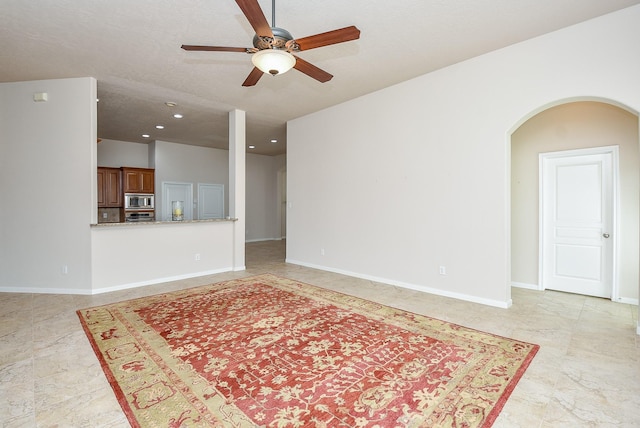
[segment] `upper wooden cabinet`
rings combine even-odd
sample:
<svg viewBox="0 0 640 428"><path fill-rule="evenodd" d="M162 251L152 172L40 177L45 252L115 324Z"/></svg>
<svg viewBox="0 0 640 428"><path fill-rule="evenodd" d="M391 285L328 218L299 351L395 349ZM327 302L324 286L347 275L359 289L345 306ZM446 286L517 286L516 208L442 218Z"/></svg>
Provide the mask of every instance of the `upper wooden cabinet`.
<svg viewBox="0 0 640 428"><path fill-rule="evenodd" d="M99 208L108 207L122 207L123 203L121 181L121 170L116 168L97 167L97 180L98 206Z"/></svg>
<svg viewBox="0 0 640 428"><path fill-rule="evenodd" d="M154 193L154 169L121 167L122 172L123 188L123 193Z"/></svg>

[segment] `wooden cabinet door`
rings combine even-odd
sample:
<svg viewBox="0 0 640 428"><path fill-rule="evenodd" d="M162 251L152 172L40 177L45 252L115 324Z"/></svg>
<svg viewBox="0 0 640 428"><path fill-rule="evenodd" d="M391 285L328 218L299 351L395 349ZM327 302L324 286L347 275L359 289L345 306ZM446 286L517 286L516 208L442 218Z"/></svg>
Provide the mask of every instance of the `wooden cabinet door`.
<svg viewBox="0 0 640 428"><path fill-rule="evenodd" d="M148 171L141 171L141 193L154 193L154 170Z"/></svg>
<svg viewBox="0 0 640 428"><path fill-rule="evenodd" d="M121 207L123 198L121 188L120 169L110 169L106 171L105 178L105 200L106 206L111 207Z"/></svg>
<svg viewBox="0 0 640 428"><path fill-rule="evenodd" d="M98 207L104 207L106 202L105 201L105 190L104 186L105 180L105 172L102 168L98 168L97 175L97 199Z"/></svg>
<svg viewBox="0 0 640 428"><path fill-rule="evenodd" d="M154 193L154 169L128 168L122 168L122 174L124 193Z"/></svg>
<svg viewBox="0 0 640 428"><path fill-rule="evenodd" d="M142 186L141 184L140 175L138 170L130 169L122 169L122 173L124 193L135 193L139 192Z"/></svg>
<svg viewBox="0 0 640 428"><path fill-rule="evenodd" d="M111 207L123 207L123 202L121 182L121 173L120 169L99 167L97 171L98 208Z"/></svg>

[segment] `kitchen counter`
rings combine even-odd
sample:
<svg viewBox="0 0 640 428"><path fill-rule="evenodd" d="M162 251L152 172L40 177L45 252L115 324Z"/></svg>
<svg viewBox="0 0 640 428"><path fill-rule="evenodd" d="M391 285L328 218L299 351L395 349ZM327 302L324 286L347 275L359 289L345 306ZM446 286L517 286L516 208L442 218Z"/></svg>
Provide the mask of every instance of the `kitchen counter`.
<svg viewBox="0 0 640 428"><path fill-rule="evenodd" d="M239 220L236 218L215 218L217 219L193 220L171 221L152 221L130 222L101 223L95 224L90 224L91 227L101 228L104 227L122 227L137 226L160 225L165 225L172 224L170 225L183 224L205 223L220 222L233 222Z"/></svg>

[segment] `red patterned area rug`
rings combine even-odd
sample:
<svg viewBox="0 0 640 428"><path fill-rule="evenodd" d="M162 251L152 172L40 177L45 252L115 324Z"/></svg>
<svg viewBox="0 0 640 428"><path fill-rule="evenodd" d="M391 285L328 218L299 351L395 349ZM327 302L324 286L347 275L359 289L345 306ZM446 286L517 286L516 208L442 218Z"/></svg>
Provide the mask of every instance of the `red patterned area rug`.
<svg viewBox="0 0 640 428"><path fill-rule="evenodd" d="M536 345L493 335L272 275L267 274L77 311L81 322L108 379L131 425L137 427L486 427L492 425L508 397L538 350Z"/></svg>

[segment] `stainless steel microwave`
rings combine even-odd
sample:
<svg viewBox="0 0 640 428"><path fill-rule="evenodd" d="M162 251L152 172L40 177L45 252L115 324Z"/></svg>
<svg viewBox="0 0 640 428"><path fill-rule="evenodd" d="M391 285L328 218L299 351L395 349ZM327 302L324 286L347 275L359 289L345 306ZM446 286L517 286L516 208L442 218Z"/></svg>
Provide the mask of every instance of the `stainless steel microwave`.
<svg viewBox="0 0 640 428"><path fill-rule="evenodd" d="M136 210L154 210L154 194L136 194L126 193L124 196L124 207L125 211Z"/></svg>

